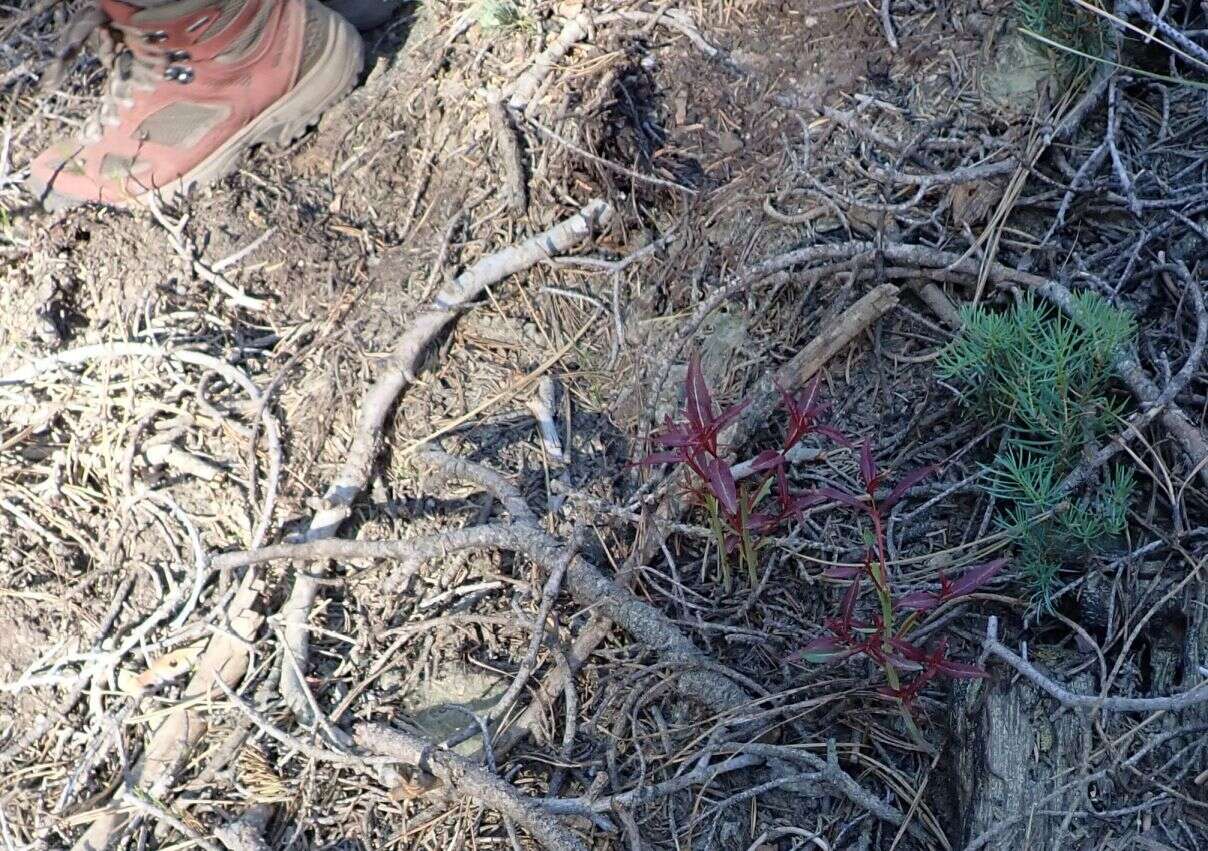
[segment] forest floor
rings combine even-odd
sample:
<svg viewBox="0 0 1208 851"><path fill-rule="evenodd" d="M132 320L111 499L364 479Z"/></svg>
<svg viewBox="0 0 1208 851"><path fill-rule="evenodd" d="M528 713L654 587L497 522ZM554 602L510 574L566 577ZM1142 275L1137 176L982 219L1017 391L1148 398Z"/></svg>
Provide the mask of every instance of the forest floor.
<svg viewBox="0 0 1208 851"><path fill-rule="evenodd" d="M258 149L221 184L156 210L39 212L19 184L29 160L93 109L106 69L86 55L55 97L38 96L35 83L76 0L0 9L0 88L6 99L0 199L0 830L5 848L501 848L694 849L1207 848L1208 611L1204 337L1208 332L1199 267L1208 252L1208 128L1195 35L1207 31L1199 4L1165 4L1161 39L1140 10L1108 40L1113 61L1076 63L1019 34L1021 11L1008 0L736 0L405 4L391 24L365 35L371 59L361 86L306 136L286 149ZM1134 341L1102 366L1121 409L1108 434L1077 458L1061 509L1108 485L1111 464L1132 471L1126 528L1058 559L1042 593L1001 524L1005 500L986 481L1006 426L976 418L936 363L977 306L1001 311L1032 298L1079 318L1070 296L1087 291L1133 318ZM938 601L910 619L911 640L953 661L947 678L932 657L811 662L821 636L877 627L869 551L892 575L898 597ZM717 435L729 473L709 469L694 496L679 466L640 463L673 422L710 417L704 386L719 403L749 402ZM734 474L736 499L793 510L721 557L706 505L725 504ZM781 447L791 412L777 406L782 389L827 403L800 442L752 476L739 462ZM906 709L885 688L884 665L919 684ZM922 468L929 475L890 499L892 483ZM869 459L884 472L862 497ZM960 575L971 594L945 596Z"/></svg>

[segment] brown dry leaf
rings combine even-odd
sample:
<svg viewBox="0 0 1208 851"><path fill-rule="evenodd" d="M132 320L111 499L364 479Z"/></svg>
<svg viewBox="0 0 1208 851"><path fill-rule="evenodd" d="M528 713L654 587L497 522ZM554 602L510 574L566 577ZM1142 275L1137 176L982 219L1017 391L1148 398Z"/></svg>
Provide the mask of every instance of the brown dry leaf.
<svg viewBox="0 0 1208 851"><path fill-rule="evenodd" d="M117 673L118 688L125 693L137 696L169 683L189 672L205 650L206 642L203 641L177 649L155 659L147 669L139 674L123 669Z"/></svg>
<svg viewBox="0 0 1208 851"><path fill-rule="evenodd" d="M399 768L402 779L390 792L391 798L398 802L418 799L442 787L439 779L420 768L403 766Z"/></svg>
<svg viewBox="0 0 1208 851"><path fill-rule="evenodd" d="M984 220L990 211L994 209L1002 195L1002 187L993 182L989 181L978 181L971 183L954 184L949 191L948 200L952 213L954 224L972 226Z"/></svg>

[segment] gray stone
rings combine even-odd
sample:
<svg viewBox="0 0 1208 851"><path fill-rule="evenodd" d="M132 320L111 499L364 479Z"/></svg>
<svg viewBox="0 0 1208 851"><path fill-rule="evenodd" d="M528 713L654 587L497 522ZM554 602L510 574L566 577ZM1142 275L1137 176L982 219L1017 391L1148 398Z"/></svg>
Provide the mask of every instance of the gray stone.
<svg viewBox="0 0 1208 851"><path fill-rule="evenodd" d="M450 664L439 671L434 679L421 681L404 702L404 708L410 718L434 741L442 741L474 721L465 710L481 715L494 705L507 688L506 680L483 670L459 664ZM476 738L456 746L455 750L463 755L473 754L482 745Z"/></svg>

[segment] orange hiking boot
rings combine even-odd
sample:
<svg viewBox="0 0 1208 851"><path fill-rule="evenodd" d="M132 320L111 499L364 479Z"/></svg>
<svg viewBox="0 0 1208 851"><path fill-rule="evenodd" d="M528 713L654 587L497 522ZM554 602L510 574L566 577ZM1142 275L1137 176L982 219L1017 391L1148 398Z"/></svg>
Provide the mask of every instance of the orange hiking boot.
<svg viewBox="0 0 1208 851"><path fill-rule="evenodd" d="M121 206L139 205L156 192L166 199L212 182L231 172L247 149L262 142L285 144L297 137L354 86L363 64L363 44L352 23L314 0L98 0L66 32L60 62L73 55L93 29L99 29L110 57L110 80L101 105L75 138L60 141L32 162L27 186L50 211L90 202Z"/></svg>

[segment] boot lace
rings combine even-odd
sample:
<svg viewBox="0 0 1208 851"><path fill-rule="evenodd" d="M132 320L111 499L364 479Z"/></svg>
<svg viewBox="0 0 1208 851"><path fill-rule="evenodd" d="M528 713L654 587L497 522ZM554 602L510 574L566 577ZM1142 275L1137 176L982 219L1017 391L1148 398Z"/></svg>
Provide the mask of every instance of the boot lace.
<svg viewBox="0 0 1208 851"><path fill-rule="evenodd" d="M116 26L98 3L87 3L69 19L53 59L44 75L42 86L44 91L54 91L61 85L69 65L93 33L98 33L100 43L99 58L110 74L98 107L82 126L80 137L85 143L95 143L102 138L106 127L119 126L121 110L133 108L136 91L152 91L163 81L165 58L152 53L130 50L125 44L125 32Z"/></svg>

